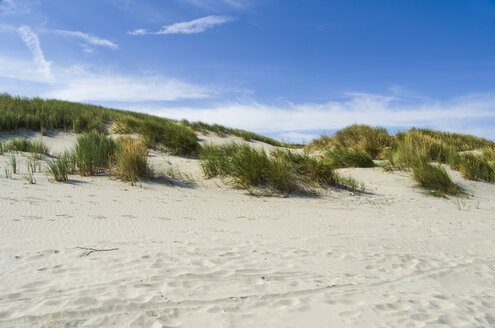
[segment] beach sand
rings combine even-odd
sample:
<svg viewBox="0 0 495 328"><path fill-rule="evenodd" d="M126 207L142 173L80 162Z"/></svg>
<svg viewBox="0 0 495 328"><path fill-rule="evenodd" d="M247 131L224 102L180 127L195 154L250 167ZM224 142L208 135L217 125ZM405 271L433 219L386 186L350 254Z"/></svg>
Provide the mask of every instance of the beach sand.
<svg viewBox="0 0 495 328"><path fill-rule="evenodd" d="M408 172L385 172L382 168L338 170L366 183L366 194L355 195L344 189L331 189L319 196L254 197L225 185L219 179L203 180L198 160L151 152L150 162L158 170L174 167L194 178L196 182L171 184L162 179L145 181L135 186L103 176L81 177L72 174L68 183L51 183L46 173L35 173L36 184L29 184L24 178L28 155L17 154L19 171L12 180L3 178L3 169L8 166L10 153L0 157L0 327L494 327L495 321L495 184L465 180L456 172L449 171L451 177L465 189L468 197L447 199L428 196L415 185ZM31 137L45 140L53 153L72 147L76 135L60 133L42 137L32 132ZM232 138L202 136L203 142L226 142Z"/></svg>

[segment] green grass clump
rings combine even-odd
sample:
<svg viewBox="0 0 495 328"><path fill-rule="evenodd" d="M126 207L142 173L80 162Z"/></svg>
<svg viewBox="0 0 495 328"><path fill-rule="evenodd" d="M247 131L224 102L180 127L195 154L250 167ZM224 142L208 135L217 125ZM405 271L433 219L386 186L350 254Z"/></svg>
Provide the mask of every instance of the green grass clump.
<svg viewBox="0 0 495 328"><path fill-rule="evenodd" d="M3 147L5 151L13 151L28 152L36 154L48 154L48 147L41 141L33 141L25 137L20 138L14 138L5 143Z"/></svg>
<svg viewBox="0 0 495 328"><path fill-rule="evenodd" d="M56 159L47 161L47 167L48 171L52 176L54 180L55 181L60 182L64 182L68 180L68 165L67 161L63 158L60 158Z"/></svg>
<svg viewBox="0 0 495 328"><path fill-rule="evenodd" d="M246 144L237 144L233 143L220 146L207 145L203 147L200 155L203 171L207 177L222 176L231 177L237 185L253 193L252 187L256 186L263 187L287 194L296 190L307 191L308 187L317 185L324 187L336 184L339 180L330 165L318 159L305 155L289 151L277 150L268 154L263 150L257 150Z"/></svg>
<svg viewBox="0 0 495 328"><path fill-rule="evenodd" d="M145 145L141 142L128 137L126 138L119 139L117 143L117 148L113 159L112 174L118 178L125 181L130 181L132 185L141 177L149 177L152 175L152 171L148 164L148 150Z"/></svg>
<svg viewBox="0 0 495 328"><path fill-rule="evenodd" d="M271 173L276 171L266 153L262 150L257 150L245 144L236 144L234 143L221 146L207 145L203 147L200 155L203 171L207 177L222 176L229 176L233 178L237 185L249 190L250 186L257 186L270 183Z"/></svg>
<svg viewBox="0 0 495 328"><path fill-rule="evenodd" d="M367 153L363 151L358 149L340 148L337 148L326 151L324 155L324 159L330 163L334 168L357 167L361 167L365 168L370 167L375 167L374 163L371 157Z"/></svg>
<svg viewBox="0 0 495 328"><path fill-rule="evenodd" d="M476 181L480 179L490 182L495 181L495 171L493 167L489 163L487 159L482 157L471 154L465 154L461 156L460 165L460 171L463 177L467 179Z"/></svg>
<svg viewBox="0 0 495 328"><path fill-rule="evenodd" d="M307 179L309 183L315 183L322 187L328 187L338 183L338 178L332 165L326 161L316 157L309 156L309 155L287 150L276 150L271 152L271 157L279 158L288 163L292 166L297 174Z"/></svg>
<svg viewBox="0 0 495 328"><path fill-rule="evenodd" d="M413 172L413 176L420 186L424 188L429 190L433 195L438 196L444 196L445 194L452 195L461 195L461 190L459 186L453 182L444 168L438 165L433 165L423 160L419 160L414 163L411 166Z"/></svg>
<svg viewBox="0 0 495 328"><path fill-rule="evenodd" d="M17 172L17 161L15 156L13 155L11 155L10 158L10 164L13 174L16 174Z"/></svg>
<svg viewBox="0 0 495 328"><path fill-rule="evenodd" d="M296 186L291 168L286 161L269 157L264 150L258 150L253 148L246 144L237 144L233 143L219 146L209 145L203 146L200 156L203 171L207 177L222 176L227 176L233 178L235 184L245 189L250 193L253 193L252 186L259 186L271 188L283 193L289 193L295 190Z"/></svg>
<svg viewBox="0 0 495 328"><path fill-rule="evenodd" d="M110 161L115 152L117 146L114 140L100 133L95 132L88 134L84 134L78 137L76 145L74 150L75 154L75 161L78 169L81 176L86 176L105 171L109 167Z"/></svg>
<svg viewBox="0 0 495 328"><path fill-rule="evenodd" d="M48 171L52 176L55 181L60 182L64 182L68 181L68 174L72 174L76 172L76 157L75 152L63 152L58 158L46 161Z"/></svg>

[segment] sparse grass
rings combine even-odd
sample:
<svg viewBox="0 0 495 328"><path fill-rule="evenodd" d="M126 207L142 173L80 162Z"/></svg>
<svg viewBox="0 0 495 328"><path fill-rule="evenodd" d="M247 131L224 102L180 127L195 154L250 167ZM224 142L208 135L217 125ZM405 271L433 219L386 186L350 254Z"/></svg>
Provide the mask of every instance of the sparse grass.
<svg viewBox="0 0 495 328"><path fill-rule="evenodd" d="M49 160L46 162L47 164L48 171L56 182L64 182L68 181L68 175L70 171L70 158L71 157L62 155L58 158L53 160Z"/></svg>
<svg viewBox="0 0 495 328"><path fill-rule="evenodd" d="M7 168L4 168L4 172L6 180L7 179L12 179L12 171Z"/></svg>
<svg viewBox="0 0 495 328"><path fill-rule="evenodd" d="M152 177L152 171L148 163L148 150L145 145L141 142L128 137L118 140L111 171L113 175L122 180L126 181L130 181L133 186L137 180L142 177Z"/></svg>
<svg viewBox="0 0 495 328"><path fill-rule="evenodd" d="M365 168L370 167L375 167L374 163L371 157L367 153L363 151L358 149L340 148L337 148L326 151L324 155L324 159L330 163L334 168L357 167L361 167Z"/></svg>
<svg viewBox="0 0 495 328"><path fill-rule="evenodd" d="M461 190L459 186L453 182L444 168L438 165L433 165L423 160L418 160L411 165L413 176L420 186L430 191L431 194L437 196L445 196L445 194L452 195L461 195Z"/></svg>
<svg viewBox="0 0 495 328"><path fill-rule="evenodd" d="M10 158L10 164L13 174L16 174L17 172L17 161L15 156L13 155L11 155Z"/></svg>
<svg viewBox="0 0 495 328"><path fill-rule="evenodd" d="M339 178L339 184L349 189L353 194L357 194L359 191L358 187L361 185L362 187L364 184L362 181L361 183L356 180L355 178L349 176L345 177L341 176ZM361 190L364 191L364 189Z"/></svg>
<svg viewBox="0 0 495 328"><path fill-rule="evenodd" d="M36 165L35 161L31 160L29 160L27 164L27 175L24 177L26 181L30 184L36 184L36 180L34 176L34 174L36 171Z"/></svg>
<svg viewBox="0 0 495 328"><path fill-rule="evenodd" d="M3 155L4 151L4 145L3 141L0 140L0 155Z"/></svg>
<svg viewBox="0 0 495 328"><path fill-rule="evenodd" d="M495 181L495 171L493 167L489 163L487 159L483 157L470 154L465 154L460 157L460 162L459 169L463 177L467 179L475 181L481 179L486 181L491 182Z"/></svg>
<svg viewBox="0 0 495 328"><path fill-rule="evenodd" d="M11 151L28 152L39 155L48 153L48 147L41 141L34 141L24 137L22 138L14 138L5 143L2 147L4 151Z"/></svg>
<svg viewBox="0 0 495 328"><path fill-rule="evenodd" d="M237 136L247 141L258 141L266 143L274 146L283 147L283 144L271 138L267 137L247 131L239 129L230 128L216 124L209 124L202 122L190 122L186 120L179 121L180 123L185 126L189 127L198 132L203 133L213 132L220 136L224 136L229 135Z"/></svg>
<svg viewBox="0 0 495 328"><path fill-rule="evenodd" d="M115 152L117 146L114 140L102 134L95 132L89 134L85 134L78 137L76 145L74 150L75 154L75 161L78 169L81 176L85 176L92 175L96 173L103 172L109 168L110 161Z"/></svg>
<svg viewBox="0 0 495 328"><path fill-rule="evenodd" d="M164 170L159 174L160 176L170 180L175 180L189 184L193 184L193 186L196 182L195 178L193 176L190 172L184 172L175 167L170 167Z"/></svg>

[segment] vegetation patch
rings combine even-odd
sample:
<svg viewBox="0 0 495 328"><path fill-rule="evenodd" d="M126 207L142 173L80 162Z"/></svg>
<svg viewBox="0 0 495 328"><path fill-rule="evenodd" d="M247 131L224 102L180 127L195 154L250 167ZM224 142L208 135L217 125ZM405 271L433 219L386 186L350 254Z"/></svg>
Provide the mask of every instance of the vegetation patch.
<svg viewBox="0 0 495 328"><path fill-rule="evenodd" d="M95 132L87 134L79 136L74 150L75 162L81 176L85 176L92 175L96 173L103 172L110 167L110 161L116 150L117 146L114 140L100 133Z"/></svg>
<svg viewBox="0 0 495 328"><path fill-rule="evenodd" d="M453 183L451 179L448 174L444 168L438 165L433 165L423 160L419 160L411 165L413 176L420 186L430 191L430 193L436 196L444 196L445 194L452 195L461 195L461 188L457 184Z"/></svg>
<svg viewBox="0 0 495 328"><path fill-rule="evenodd" d="M310 151L315 150L322 151L331 148L337 148L358 149L368 154L373 159L378 159L383 157L386 152L394 146L394 137L390 136L385 128L377 127L373 127L366 125L359 125L355 124L339 131L332 137L323 137L314 141L308 145L306 149Z"/></svg>
<svg viewBox="0 0 495 328"><path fill-rule="evenodd" d="M475 155L471 154L465 154L460 157L461 158L459 167L461 173L464 178L475 181L480 179L486 181L491 182L495 181L495 171L493 167L489 163L487 159L480 156Z"/></svg>
<svg viewBox="0 0 495 328"><path fill-rule="evenodd" d="M340 148L337 148L326 151L323 156L326 161L327 161L335 168L358 167L366 168L375 166L373 161L371 157L365 152L361 150L357 149Z"/></svg>
<svg viewBox="0 0 495 328"><path fill-rule="evenodd" d="M3 144L2 143L1 149L2 147L2 151L10 151L29 152L35 154L48 154L48 147L41 141L34 141L24 137L22 138L15 138L11 139Z"/></svg>
<svg viewBox="0 0 495 328"><path fill-rule="evenodd" d="M186 155L196 154L199 150L194 131L204 133L213 132L223 135L235 135L249 141L254 140L260 141L277 146L282 146L280 142L267 137L243 130L229 128L216 124L212 125L201 122L178 121L136 112L118 110L91 105L51 99L13 97L7 94L0 94L0 131L16 130L22 128L43 132L49 129L58 129L80 133L88 133L94 131L104 133L110 132L127 134L132 133L140 133L148 146L155 143L160 143L175 154ZM179 136L173 136L176 132ZM157 127L157 131L153 131Z"/></svg>
<svg viewBox="0 0 495 328"><path fill-rule="evenodd" d="M148 150L144 144L140 141L135 140L129 137L119 139L117 143L117 148L114 155L111 174L124 181L130 181L132 185L142 177L152 177L152 171L148 163Z"/></svg>
<svg viewBox="0 0 495 328"><path fill-rule="evenodd" d="M325 187L339 183L337 177L330 165L318 159L285 150L276 150L268 155L263 149L257 150L245 144L237 144L233 143L220 146L207 145L203 147L200 157L202 164L203 171L207 177L221 176L226 177L231 177L237 185L253 193L253 187L261 187L270 189L276 192L287 194L296 190L309 191L308 187L320 186Z"/></svg>

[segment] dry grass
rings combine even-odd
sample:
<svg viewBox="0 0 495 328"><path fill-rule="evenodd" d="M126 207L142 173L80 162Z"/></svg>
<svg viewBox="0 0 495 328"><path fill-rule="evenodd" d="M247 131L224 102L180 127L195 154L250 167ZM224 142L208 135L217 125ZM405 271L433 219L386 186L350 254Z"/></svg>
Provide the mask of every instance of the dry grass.
<svg viewBox="0 0 495 328"><path fill-rule="evenodd" d="M112 161L111 174L124 181L129 181L132 185L143 177L152 177L152 171L148 163L148 148L140 141L127 137L118 140L116 151Z"/></svg>

